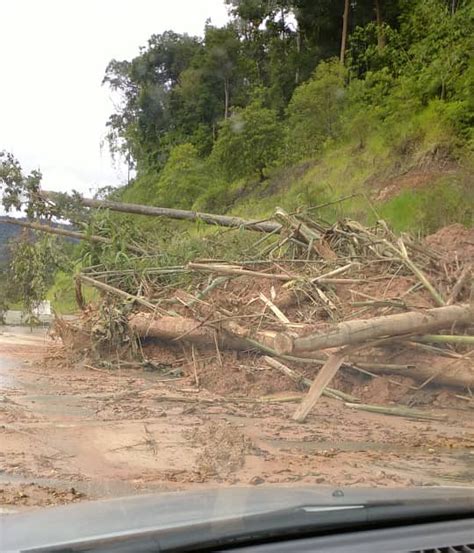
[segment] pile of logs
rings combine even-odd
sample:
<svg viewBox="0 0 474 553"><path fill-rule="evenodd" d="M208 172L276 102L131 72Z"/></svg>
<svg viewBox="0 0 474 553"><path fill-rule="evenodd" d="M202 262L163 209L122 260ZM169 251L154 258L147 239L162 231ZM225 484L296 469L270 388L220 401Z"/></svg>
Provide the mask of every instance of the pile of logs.
<svg viewBox="0 0 474 553"><path fill-rule="evenodd" d="M474 386L473 350L474 306L472 299L473 266L471 262L443 263L443 252L434 251L409 236L397 237L381 220L371 229L348 219L331 225L303 213L288 213L278 207L270 221L249 221L236 217L81 198L82 206L157 217L166 217L261 233L259 255L245 261L197 260L185 265L169 267L159 265L146 268L147 290L152 286L153 293L143 294L141 285L132 291L121 286L123 274L98 267L83 270L77 278L79 284L95 287L103 294L104 302L112 295L136 306L128 325L139 338L174 344L193 344L203 348L230 349L260 355L272 367L309 386L309 392L293 415L296 420L303 421L321 395L335 393L328 386L341 366L352 366L371 375L390 374L409 376L418 382L452 386L469 397ZM366 359L372 352L407 345L413 348L413 361L392 363ZM305 380L290 364L321 367L312 383ZM450 360L435 371L426 360L418 361L418 351ZM189 277L185 289L163 284L163 276L184 275ZM400 292L395 297L391 291L399 284ZM141 269L137 274L137 282L146 273ZM133 246L132 251L140 256L141 250ZM234 297L233 307L225 300ZM99 242L107 239L88 236ZM55 194L44 193L50 200ZM47 230L36 224L36 230Z"/></svg>

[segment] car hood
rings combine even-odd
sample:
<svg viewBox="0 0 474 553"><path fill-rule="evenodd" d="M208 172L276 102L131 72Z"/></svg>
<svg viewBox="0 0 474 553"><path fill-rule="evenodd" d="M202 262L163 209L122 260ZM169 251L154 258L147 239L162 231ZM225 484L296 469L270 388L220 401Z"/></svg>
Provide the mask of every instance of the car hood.
<svg viewBox="0 0 474 553"><path fill-rule="evenodd" d="M171 531L195 525L217 523L228 520L238 523L239 518L309 505L330 508L386 501L432 501L474 497L474 488L448 487L397 489L336 488L323 486L311 487L233 487L222 489L208 489L201 491L172 492L84 502L67 506L53 507L16 514L5 515L0 518L0 551L19 551L32 548L45 547L81 540L85 541L131 535L151 531Z"/></svg>

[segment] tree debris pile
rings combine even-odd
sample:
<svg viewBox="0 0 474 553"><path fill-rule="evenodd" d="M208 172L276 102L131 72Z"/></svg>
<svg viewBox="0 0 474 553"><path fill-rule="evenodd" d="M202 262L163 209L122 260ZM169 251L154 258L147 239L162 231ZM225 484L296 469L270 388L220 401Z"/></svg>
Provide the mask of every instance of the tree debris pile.
<svg viewBox="0 0 474 553"><path fill-rule="evenodd" d="M197 259L184 265L111 272L95 265L78 276L79 283L97 288L103 296L98 308L88 307L79 323L82 351L84 334L89 338L88 354L109 352L116 363L136 363L161 372L164 379L188 378L195 385L222 394L257 396L279 392L311 392L313 404L322 393L352 404L372 395L371 399L421 405L427 401L428 391L447 385L460 402L472 405L471 391L474 387L473 348L474 309L472 302L473 264L463 243L458 253L453 242L447 251L435 236L421 242L408 235L396 236L382 220L371 229L349 219L330 225L303 214L289 214L277 208L274 219L279 225L258 239L249 258L232 262L217 259ZM474 237L461 233L462 240L474 243ZM67 336L64 320L57 333Z"/></svg>

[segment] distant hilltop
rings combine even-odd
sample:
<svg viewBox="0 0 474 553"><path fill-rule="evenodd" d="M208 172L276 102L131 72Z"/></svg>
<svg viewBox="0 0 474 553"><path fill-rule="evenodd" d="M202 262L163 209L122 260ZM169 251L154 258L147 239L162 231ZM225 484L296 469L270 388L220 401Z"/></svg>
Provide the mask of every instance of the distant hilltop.
<svg viewBox="0 0 474 553"><path fill-rule="evenodd" d="M8 242L12 239L18 236L22 232L22 227L8 224L3 221L8 218L4 216L0 216L0 264L6 261L8 257Z"/></svg>
<svg viewBox="0 0 474 553"><path fill-rule="evenodd" d="M9 224L5 222L10 217L6 216L0 216L0 265L4 264L8 259L9 252L8 251L8 245L9 241L19 236L22 231L24 227L16 225ZM69 229L72 228L68 225L53 223L53 226L57 227L61 227ZM18 219L26 221L26 218L22 218Z"/></svg>

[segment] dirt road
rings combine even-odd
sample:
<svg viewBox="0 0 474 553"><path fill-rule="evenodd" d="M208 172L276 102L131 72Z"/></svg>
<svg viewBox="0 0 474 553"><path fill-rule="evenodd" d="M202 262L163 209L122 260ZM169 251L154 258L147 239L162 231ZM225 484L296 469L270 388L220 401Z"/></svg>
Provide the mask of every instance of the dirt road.
<svg viewBox="0 0 474 553"><path fill-rule="evenodd" d="M335 400L325 398L316 407L304 425L291 420L295 402L258 402L243 398L238 400L220 397L195 388L191 379L165 380L155 373L133 369L109 371L86 367L64 368L60 357L45 367L43 360L51 345L42 332L31 334L3 328L0 333L0 506L3 511L102 497L204 486L322 483L335 485L388 486L473 484L474 467L474 419L471 409L436 409L447 417L442 422L420 421L352 410Z"/></svg>

